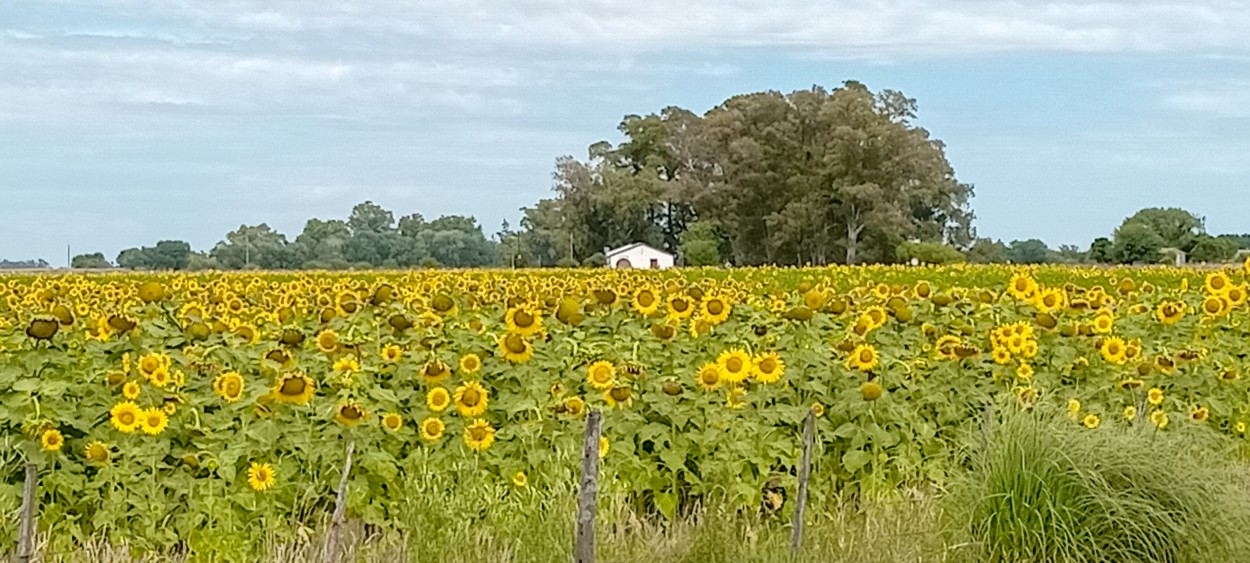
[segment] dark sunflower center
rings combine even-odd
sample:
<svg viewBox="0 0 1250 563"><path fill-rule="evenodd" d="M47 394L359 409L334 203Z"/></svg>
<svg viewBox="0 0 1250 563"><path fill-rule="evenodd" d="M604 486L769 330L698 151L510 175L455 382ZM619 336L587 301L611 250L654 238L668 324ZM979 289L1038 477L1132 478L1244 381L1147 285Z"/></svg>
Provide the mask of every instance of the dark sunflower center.
<svg viewBox="0 0 1250 563"><path fill-rule="evenodd" d="M478 405L480 402L480 393L475 389L470 388L465 390L465 391L462 395L461 402L466 406L472 407Z"/></svg>
<svg viewBox="0 0 1250 563"><path fill-rule="evenodd" d="M631 396L631 390L627 387L618 387L611 390L610 393L613 399L617 401L624 401L628 400Z"/></svg>
<svg viewBox="0 0 1250 563"><path fill-rule="evenodd" d="M294 396L302 394L306 388L306 382L301 378L296 377L285 379L279 391L284 395Z"/></svg>
<svg viewBox="0 0 1250 563"><path fill-rule="evenodd" d="M341 410L341 414L345 419L352 420L356 420L362 418L363 414L357 407L348 405Z"/></svg>
<svg viewBox="0 0 1250 563"><path fill-rule="evenodd" d="M454 301L449 297L445 295L438 295L433 299L432 304L433 308L437 311L444 312L449 311L454 305Z"/></svg>
<svg viewBox="0 0 1250 563"><path fill-rule="evenodd" d="M683 299L674 299L671 303L673 310L680 313L685 312L689 306L688 302Z"/></svg>
<svg viewBox="0 0 1250 563"><path fill-rule="evenodd" d="M241 381L233 378L226 381L225 388L226 394L229 396L235 396L241 393Z"/></svg>
<svg viewBox="0 0 1250 563"><path fill-rule="evenodd" d="M713 300L708 303L707 308L708 312L714 315L718 315L722 313L725 308L724 303L718 300Z"/></svg>
<svg viewBox="0 0 1250 563"><path fill-rule="evenodd" d="M702 380L705 384L712 385L716 384L719 380L719 374L712 370L704 370L702 376Z"/></svg>
<svg viewBox="0 0 1250 563"><path fill-rule="evenodd" d="M726 362L726 368L731 372L736 373L742 370L743 364L742 360L738 358L734 357L735 358L729 358Z"/></svg>
<svg viewBox="0 0 1250 563"><path fill-rule="evenodd" d="M514 315L514 323L519 327L526 328L532 325L534 321L534 317L528 312L524 310L519 310Z"/></svg>
<svg viewBox="0 0 1250 563"><path fill-rule="evenodd" d="M134 414L129 412L124 412L119 414L118 419L123 425L131 425L135 423L136 418Z"/></svg>
<svg viewBox="0 0 1250 563"><path fill-rule="evenodd" d="M509 335L505 340L505 346L509 352L516 354L522 353L527 349L524 340L518 335Z"/></svg>
<svg viewBox="0 0 1250 563"><path fill-rule="evenodd" d="M481 427L473 427L469 429L469 434L472 439L476 441L481 441L485 439L487 434L486 429Z"/></svg>
<svg viewBox="0 0 1250 563"><path fill-rule="evenodd" d="M874 353L870 350L864 350L860 352L859 358L862 363L870 363L874 358Z"/></svg>
<svg viewBox="0 0 1250 563"><path fill-rule="evenodd" d="M772 358L767 358L760 362L759 368L761 372L768 374L772 373L776 368L776 363Z"/></svg>
<svg viewBox="0 0 1250 563"><path fill-rule="evenodd" d="M655 297L651 292L647 291L643 291L639 293L637 298L639 305L644 307L648 307L652 305L655 301Z"/></svg>

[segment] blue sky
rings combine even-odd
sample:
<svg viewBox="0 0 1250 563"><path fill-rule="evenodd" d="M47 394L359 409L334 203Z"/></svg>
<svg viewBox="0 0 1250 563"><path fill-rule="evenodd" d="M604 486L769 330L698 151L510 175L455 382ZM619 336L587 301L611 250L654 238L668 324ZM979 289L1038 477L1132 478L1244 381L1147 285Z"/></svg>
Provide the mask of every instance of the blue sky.
<svg viewBox="0 0 1250 563"><path fill-rule="evenodd" d="M1250 6L1229 0L1007 2L995 0L718 1L604 0L336 0L18 1L0 3L0 258L65 260L66 244L78 252L102 251L111 259L123 248L179 238L204 251L240 224L268 223L293 238L309 217L345 217L352 205L368 198L401 214L472 214L492 234L505 218L515 224L521 208L549 195L554 159L562 154L584 157L588 144L615 136L620 117L676 105L702 112L734 94L769 89L786 91L856 79L875 89L899 89L920 102L920 123L945 143L960 180L976 185L976 225L981 236L1084 245L1142 206L1182 206L1206 217L1211 232L1250 232Z"/></svg>

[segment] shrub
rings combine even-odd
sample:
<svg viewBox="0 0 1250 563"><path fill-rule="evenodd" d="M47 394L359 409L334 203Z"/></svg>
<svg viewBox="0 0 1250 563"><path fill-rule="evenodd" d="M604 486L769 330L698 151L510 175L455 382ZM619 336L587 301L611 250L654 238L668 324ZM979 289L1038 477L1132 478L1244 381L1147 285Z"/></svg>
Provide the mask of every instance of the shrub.
<svg viewBox="0 0 1250 563"><path fill-rule="evenodd" d="M1177 562L1186 561L1236 561L1250 549L1250 537L1229 531L1244 529L1250 522L1250 496L1246 491L1243 467L1218 454L1221 445L1204 426L1168 434L1141 427L1104 426L1091 430L1067 421L1062 423L1033 414L1016 414L995 428L987 450L976 460L970 473L953 486L948 514L955 519L953 530L969 534L982 551L978 559L990 561L1065 561L1078 562L1129 561Z"/></svg>

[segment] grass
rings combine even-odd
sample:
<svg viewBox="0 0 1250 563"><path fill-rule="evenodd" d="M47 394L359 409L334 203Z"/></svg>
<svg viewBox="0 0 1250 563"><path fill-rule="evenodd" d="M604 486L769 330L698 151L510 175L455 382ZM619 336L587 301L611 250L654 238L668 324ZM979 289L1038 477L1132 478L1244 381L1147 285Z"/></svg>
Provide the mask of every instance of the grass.
<svg viewBox="0 0 1250 563"><path fill-rule="evenodd" d="M995 428L988 450L955 488L947 503L951 529L972 538L977 550L976 560L994 561L1100 562L1104 561L1203 562L1241 561L1250 550L1250 538L1238 532L1250 524L1250 497L1245 466L1221 454L1222 446L1200 428L1161 433L1150 427L1084 429L1078 425L1026 413L1010 416Z"/></svg>
<svg viewBox="0 0 1250 563"><path fill-rule="evenodd" d="M958 548L945 545L945 536L937 531L940 507L936 497L921 495L884 499L855 508L837 499L812 499L801 552L794 557L789 546L791 528L787 516L737 512L716 507L700 507L671 523L637 514L622 495L607 495L600 500L597 553L600 562L697 563L758 562L762 563L843 561L850 563L960 561ZM414 500L401 532L379 533L355 521L343 531L344 561L391 563L410 561L458 563L498 562L505 563L571 561L575 502L573 494L549 495L543 493L524 502L506 503L484 510L468 505L462 497L431 496ZM51 554L36 561L107 563L137 561L157 562L256 560L275 563L320 561L321 534L307 533L299 541L264 545L262 557L238 559L225 536L198 547L193 557L178 553L137 556L124 547L95 542L72 553Z"/></svg>

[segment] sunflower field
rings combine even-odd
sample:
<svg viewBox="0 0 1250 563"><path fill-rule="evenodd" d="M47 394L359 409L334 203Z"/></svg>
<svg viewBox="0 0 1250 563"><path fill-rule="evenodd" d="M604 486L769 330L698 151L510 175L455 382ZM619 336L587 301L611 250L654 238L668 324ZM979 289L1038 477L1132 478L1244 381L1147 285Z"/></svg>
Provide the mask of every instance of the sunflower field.
<svg viewBox="0 0 1250 563"><path fill-rule="evenodd" d="M601 487L628 493L641 509L669 519L703 497L718 495L745 509L786 512L795 487L803 422L810 411L818 418L810 503L837 493L886 494L907 486L940 485L967 461L986 407L1056 411L1094 432L1105 425L1141 425L1162 432L1193 424L1240 439L1250 419L1246 374L1250 340L1246 270L972 266L928 267L869 266L835 268L641 271L578 270L211 274L120 274L0 277L0 510L15 514L26 462L39 466L39 530L67 545L99 537L157 548L193 540L198 532L212 526L290 535L292 521L315 522L332 510L347 443L354 443L357 462L349 477L348 515L372 525L394 527L406 479L438 473L469 487L487 483L514 489L538 489L574 474L587 411L604 413ZM0 552L16 544L16 522L0 522Z"/></svg>

